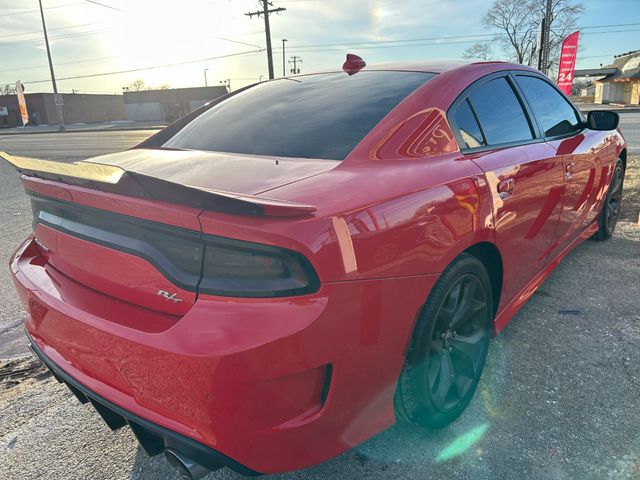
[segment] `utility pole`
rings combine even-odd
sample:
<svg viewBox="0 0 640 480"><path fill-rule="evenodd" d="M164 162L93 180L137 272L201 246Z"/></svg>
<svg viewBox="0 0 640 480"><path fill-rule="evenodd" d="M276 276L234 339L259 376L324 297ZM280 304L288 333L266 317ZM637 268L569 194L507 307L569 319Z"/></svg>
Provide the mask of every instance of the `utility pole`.
<svg viewBox="0 0 640 480"><path fill-rule="evenodd" d="M289 71L293 74L299 74L300 70L298 66L297 67L298 63L302 63L302 59L298 56L292 56L290 62L289 60L290 65L292 62L293 66L293 68Z"/></svg>
<svg viewBox="0 0 640 480"><path fill-rule="evenodd" d="M545 17L543 16L540 23L537 35L536 42L536 46L534 50L534 53L536 57L536 68L542 72L543 50L543 39L545 27Z"/></svg>
<svg viewBox="0 0 640 480"><path fill-rule="evenodd" d="M58 95L57 87L50 49L46 26L42 0L39 0L39 7L40 11L47 54L51 78L54 94L54 99L56 104L59 117L59 124L58 131L65 131L62 108L62 97Z"/></svg>
<svg viewBox="0 0 640 480"><path fill-rule="evenodd" d="M208 68L205 68L204 71L204 77L205 83L205 87L208 87L207 74Z"/></svg>
<svg viewBox="0 0 640 480"><path fill-rule="evenodd" d="M286 39L282 39L282 63L283 77L286 77L286 71L285 67L286 63L285 46L285 42L289 41Z"/></svg>
<svg viewBox="0 0 640 480"><path fill-rule="evenodd" d="M545 15L544 15L542 27L542 46L540 66L541 66L540 70L545 74L548 74L549 66L549 59L550 47L549 43L551 22L552 6L552 0L547 0L546 3Z"/></svg>
<svg viewBox="0 0 640 480"><path fill-rule="evenodd" d="M274 72L272 52L271 38L269 18L270 14L287 10L281 7L277 8L268 8L274 4L268 0L258 0L261 2L263 9L257 11L245 13L245 15L251 18L255 15L259 17L264 15L265 32L266 38L269 78L270 80L274 79Z"/></svg>

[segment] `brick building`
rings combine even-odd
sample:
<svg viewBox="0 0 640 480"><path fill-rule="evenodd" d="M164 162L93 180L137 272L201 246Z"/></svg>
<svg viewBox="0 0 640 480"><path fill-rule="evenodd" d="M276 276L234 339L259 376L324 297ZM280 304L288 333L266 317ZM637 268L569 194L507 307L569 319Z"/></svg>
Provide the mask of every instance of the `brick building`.
<svg viewBox="0 0 640 480"><path fill-rule="evenodd" d="M64 104L63 109L64 122L68 124L77 123L94 123L125 120L125 107L122 95L96 94L62 94ZM31 123L40 125L45 124L58 124L58 115L52 93L26 93L25 98ZM0 127L13 127L21 125L16 95L0 95Z"/></svg>
<svg viewBox="0 0 640 480"><path fill-rule="evenodd" d="M200 87L129 91L124 91L124 100L127 119L135 121L167 121L171 122L187 114L210 101L228 93L226 86L212 86L210 87Z"/></svg>

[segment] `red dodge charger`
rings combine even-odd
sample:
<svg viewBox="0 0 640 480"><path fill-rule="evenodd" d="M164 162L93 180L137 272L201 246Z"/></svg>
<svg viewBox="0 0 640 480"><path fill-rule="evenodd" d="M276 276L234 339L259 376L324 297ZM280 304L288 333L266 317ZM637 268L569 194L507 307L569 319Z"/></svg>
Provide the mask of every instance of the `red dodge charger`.
<svg viewBox="0 0 640 480"><path fill-rule="evenodd" d="M620 206L627 149L615 113L598 111L584 117L547 77L528 67L506 63L424 63L366 67L361 59L350 55L342 71L298 76L253 85L219 98L165 128L131 150L71 164L1 155L18 168L33 209L34 229L9 264L20 296L27 309L26 331L32 350L82 402L90 402L112 430L129 425L149 455L161 454L194 477L225 465L245 474L284 472L318 464L362 442L403 418L427 428L442 427L458 417L471 400L482 372L491 336L498 334L569 251L589 236L603 241L612 235Z"/></svg>

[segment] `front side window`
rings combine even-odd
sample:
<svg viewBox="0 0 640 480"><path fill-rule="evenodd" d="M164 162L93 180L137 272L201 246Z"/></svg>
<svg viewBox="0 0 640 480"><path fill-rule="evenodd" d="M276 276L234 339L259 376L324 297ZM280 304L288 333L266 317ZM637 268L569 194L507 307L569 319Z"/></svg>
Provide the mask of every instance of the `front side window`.
<svg viewBox="0 0 640 480"><path fill-rule="evenodd" d="M531 76L519 75L516 77L518 85L522 91L534 114L545 137L551 137L569 134L579 131L581 122L575 110L570 104L558 91L545 81L539 78Z"/></svg>
<svg viewBox="0 0 640 480"><path fill-rule="evenodd" d="M343 160L368 133L395 107L416 89L436 75L432 73L392 71L362 71L350 77L343 73L321 74L280 79L255 86L216 105L193 120L166 142L164 147L274 156Z"/></svg>
<svg viewBox="0 0 640 480"><path fill-rule="evenodd" d="M489 81L474 89L470 95L469 99L478 117L488 145L496 145L531 140L533 136L530 126L523 109L512 87L503 76Z"/></svg>

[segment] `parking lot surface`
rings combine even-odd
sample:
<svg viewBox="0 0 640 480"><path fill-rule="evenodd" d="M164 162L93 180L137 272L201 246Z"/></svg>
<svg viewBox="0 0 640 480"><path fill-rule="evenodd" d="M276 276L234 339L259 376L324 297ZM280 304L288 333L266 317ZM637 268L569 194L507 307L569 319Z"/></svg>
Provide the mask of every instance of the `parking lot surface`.
<svg viewBox="0 0 640 480"><path fill-rule="evenodd" d="M606 242L587 241L570 254L493 343L479 388L468 410L453 425L439 431L425 432L407 425L397 425L351 451L314 468L273 477L284 480L332 478L405 479L640 479L640 228L638 224L640 200L640 151L629 157L622 211L615 237ZM0 369L0 478L103 479L170 479L178 477L162 456L147 458L128 429L111 432L89 405L81 405L65 388L46 374L26 351L20 325L23 314L10 283L6 265L13 248L30 232L31 215L14 170L0 163L0 208L2 224L0 239L0 343ZM0 137L0 148L16 154L53 159L77 159L126 148L145 138L150 132L130 132L47 134ZM207 475L208 480L242 478L227 469Z"/></svg>

